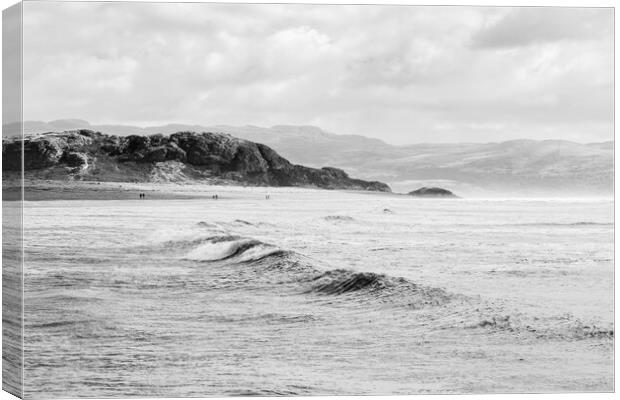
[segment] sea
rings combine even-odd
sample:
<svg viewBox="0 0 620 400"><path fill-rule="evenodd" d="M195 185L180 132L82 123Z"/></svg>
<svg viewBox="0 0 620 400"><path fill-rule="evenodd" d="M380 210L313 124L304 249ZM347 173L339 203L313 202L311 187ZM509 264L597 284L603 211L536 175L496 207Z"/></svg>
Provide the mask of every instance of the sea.
<svg viewBox="0 0 620 400"><path fill-rule="evenodd" d="M164 200L105 200L36 201L24 203L24 393L27 398L72 397L159 397L345 395L613 392L614 302L614 222L612 199L420 199L403 195L286 188L221 188L213 189L219 198Z"/></svg>

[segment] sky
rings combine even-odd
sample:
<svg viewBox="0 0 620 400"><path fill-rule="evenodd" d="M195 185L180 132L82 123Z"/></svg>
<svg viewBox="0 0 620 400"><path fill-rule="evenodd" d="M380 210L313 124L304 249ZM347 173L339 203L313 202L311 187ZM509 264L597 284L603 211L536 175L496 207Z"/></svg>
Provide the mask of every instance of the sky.
<svg viewBox="0 0 620 400"><path fill-rule="evenodd" d="M75 117L97 124L127 124L145 126L178 123L209 125L313 125L334 133L364 135L395 144L430 142L485 142L527 138L593 142L613 140L613 12L612 8L383 6L275 4L101 3L25 2L24 9L24 119L46 121Z"/></svg>

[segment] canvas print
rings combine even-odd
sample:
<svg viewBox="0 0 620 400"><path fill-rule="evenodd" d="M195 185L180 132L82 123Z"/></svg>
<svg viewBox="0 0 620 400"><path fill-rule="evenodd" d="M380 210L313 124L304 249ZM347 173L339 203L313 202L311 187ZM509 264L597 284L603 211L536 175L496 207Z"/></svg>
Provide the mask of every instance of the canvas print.
<svg viewBox="0 0 620 400"><path fill-rule="evenodd" d="M377 395L606 392L614 391L614 156L614 9L567 7L516 7L25 1L3 11L3 141L2 152L3 246L3 389L23 398Z"/></svg>

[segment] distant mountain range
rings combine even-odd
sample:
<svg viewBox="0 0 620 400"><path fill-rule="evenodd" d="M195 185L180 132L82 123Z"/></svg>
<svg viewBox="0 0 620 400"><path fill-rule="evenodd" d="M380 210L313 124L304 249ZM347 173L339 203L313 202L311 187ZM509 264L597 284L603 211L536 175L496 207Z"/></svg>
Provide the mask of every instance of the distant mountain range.
<svg viewBox="0 0 620 400"><path fill-rule="evenodd" d="M227 133L234 136L270 146L291 162L316 167L328 165L340 168L359 178L387 182L396 192L408 192L421 186L440 186L462 195L517 195L522 197L555 195L566 196L608 196L613 194L614 141L584 144L561 140L514 140L496 143L474 143L420 144L401 146L390 145L380 140L357 135L336 135L312 126L274 126L270 128L251 126L207 126L174 124L150 127L140 127L120 125L94 125L82 120L58 120L49 122L25 121L24 130L25 134L62 131L83 128L121 136L162 133L167 134L184 131ZM19 133L19 125L12 124L3 126L3 137Z"/></svg>

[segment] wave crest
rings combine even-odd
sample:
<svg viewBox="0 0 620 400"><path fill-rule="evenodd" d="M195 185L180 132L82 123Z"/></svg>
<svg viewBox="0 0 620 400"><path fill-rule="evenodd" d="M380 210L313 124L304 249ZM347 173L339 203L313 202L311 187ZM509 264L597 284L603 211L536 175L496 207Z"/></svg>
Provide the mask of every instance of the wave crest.
<svg viewBox="0 0 620 400"><path fill-rule="evenodd" d="M224 235L222 236L215 236L198 240L193 243L199 243L199 245L186 254L183 258L187 260L202 261L217 261L235 258L239 262L245 262L261 260L266 257L285 254L286 252L275 246L253 239L230 235Z"/></svg>
<svg viewBox="0 0 620 400"><path fill-rule="evenodd" d="M354 273L344 270L335 270L326 272L314 279L320 282L313 287L313 291L328 294L333 294L338 295L365 289L372 290L379 290L387 285L385 275L373 273Z"/></svg>
<svg viewBox="0 0 620 400"><path fill-rule="evenodd" d="M324 272L313 279L312 287L309 292L327 295L357 294L381 300L415 309L434 306L441 306L453 300L456 296L451 294L440 288L420 285L401 277L395 277L369 272L359 272L341 269Z"/></svg>

